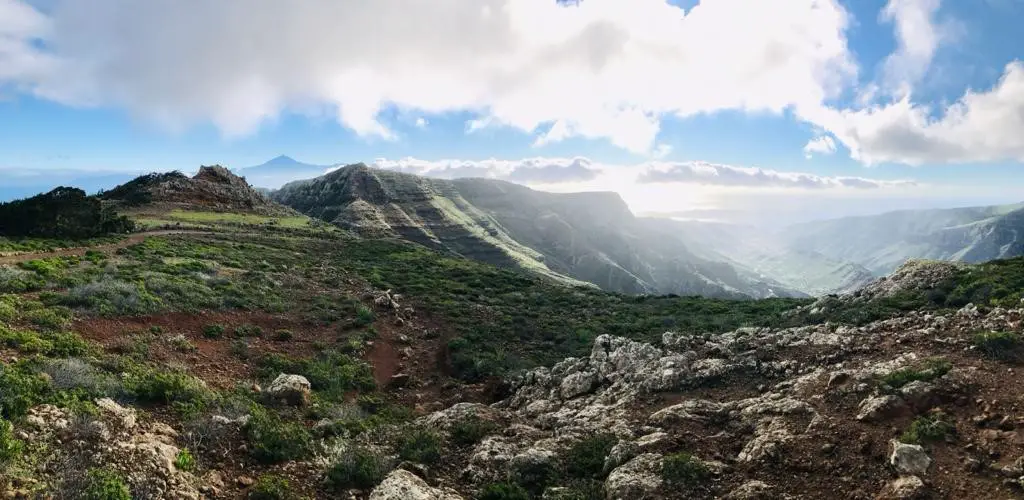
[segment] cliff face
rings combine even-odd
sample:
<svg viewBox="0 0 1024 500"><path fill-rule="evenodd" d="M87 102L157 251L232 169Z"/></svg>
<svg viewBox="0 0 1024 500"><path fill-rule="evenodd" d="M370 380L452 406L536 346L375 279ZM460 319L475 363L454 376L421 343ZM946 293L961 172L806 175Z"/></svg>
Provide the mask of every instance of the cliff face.
<svg viewBox="0 0 1024 500"><path fill-rule="evenodd" d="M556 194L536 191L513 183L483 179L440 180L375 169L359 164L344 167L316 179L288 184L272 195L276 201L367 237L399 237L437 249L505 267L521 268L569 282L589 282L607 290L636 294L696 294L712 296L756 297L795 294L776 284L738 275L730 265L697 258L679 242L665 243L638 221L616 193Z"/></svg>

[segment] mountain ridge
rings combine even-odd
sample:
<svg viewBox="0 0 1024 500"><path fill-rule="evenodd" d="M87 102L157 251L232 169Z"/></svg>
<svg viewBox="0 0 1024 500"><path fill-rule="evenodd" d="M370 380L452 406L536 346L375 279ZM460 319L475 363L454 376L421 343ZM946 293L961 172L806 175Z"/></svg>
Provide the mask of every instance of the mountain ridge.
<svg viewBox="0 0 1024 500"><path fill-rule="evenodd" d="M355 164L340 168L316 179L290 183L273 193L272 198L305 214L366 235L394 235L435 248L506 267L518 267L541 274L591 283L608 290L634 294L667 293L738 297L745 296L801 295L776 283L765 283L738 274L729 265L700 259L680 245L662 249L653 243L653 235L638 223L620 196L612 192L563 194L547 193L509 182L486 179L432 179Z"/></svg>

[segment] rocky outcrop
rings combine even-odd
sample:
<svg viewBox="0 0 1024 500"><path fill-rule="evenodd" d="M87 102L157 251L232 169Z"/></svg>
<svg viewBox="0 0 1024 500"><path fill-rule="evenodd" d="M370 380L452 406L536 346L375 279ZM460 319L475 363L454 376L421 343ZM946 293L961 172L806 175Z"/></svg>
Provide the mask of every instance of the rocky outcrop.
<svg viewBox="0 0 1024 500"><path fill-rule="evenodd" d="M102 198L107 201L129 206L145 205L152 203L187 206L192 209L199 208L218 211L251 212L271 215L280 214L293 214L294 212L274 203L261 193L249 185L244 178L240 177L222 166L202 166L196 175L190 178L179 172L164 174L151 174L137 178L102 194Z"/></svg>
<svg viewBox="0 0 1024 500"><path fill-rule="evenodd" d="M178 469L174 463L181 449L177 444L178 434L173 428L159 421L140 421L136 410L122 406L110 399L100 399L95 402L100 412L96 417L73 416L66 410L50 405L43 405L32 408L26 419L28 429L21 436L34 446L48 447L52 452L45 457L46 463L42 465L62 481L56 486L63 491L76 491L88 469L100 467L115 471L123 477L136 498L199 499L198 480L189 472Z"/></svg>
<svg viewBox="0 0 1024 500"><path fill-rule="evenodd" d="M271 383L267 388L265 392L268 398L273 401L278 403L296 406L304 406L309 404L312 393L311 384L305 377L299 375L289 374L279 374Z"/></svg>
<svg viewBox="0 0 1024 500"><path fill-rule="evenodd" d="M418 423L448 433L459 423L476 416L501 425L467 451L459 482L469 489L506 480L517 467L558 464L576 444L599 435L612 435L615 443L599 458L606 498L785 498L808 494L791 482L792 470L813 476L855 465L869 478L860 485L879 498L915 498L931 491L927 478L933 463L924 447L890 440L894 432L907 430L916 417L927 415L936 407L967 404L980 372L960 362L937 364L935 349L948 354L969 353L973 335L980 328L1003 331L1024 325L1024 310L966 308L958 313L913 312L859 327L825 324L787 328L742 328L715 336L667 331L658 346L606 334L595 339L590 355L531 370L511 380L511 396L493 405L460 404L421 418ZM680 452L693 454L694 476L706 479L668 485L661 469L667 456ZM973 423L994 427L980 431L979 450L1018 442L1019 431L1001 430L994 416ZM1007 430L1013 426L1004 415L998 419Z"/></svg>
<svg viewBox="0 0 1024 500"><path fill-rule="evenodd" d="M368 500L462 500L462 497L452 490L443 490L430 487L426 482L409 471L399 469L394 471L385 478L383 482L372 490Z"/></svg>

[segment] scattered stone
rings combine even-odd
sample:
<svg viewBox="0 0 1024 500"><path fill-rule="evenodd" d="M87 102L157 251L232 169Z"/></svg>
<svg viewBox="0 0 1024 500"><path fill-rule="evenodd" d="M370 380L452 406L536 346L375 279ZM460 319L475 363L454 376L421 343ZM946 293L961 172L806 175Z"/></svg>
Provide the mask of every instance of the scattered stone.
<svg viewBox="0 0 1024 500"><path fill-rule="evenodd" d="M924 475L928 470L932 461L923 448L919 445L907 444L894 440L891 442L892 448L892 452L890 456L890 464L901 474L917 476Z"/></svg>
<svg viewBox="0 0 1024 500"><path fill-rule="evenodd" d="M878 498L881 500L911 500L925 498L927 494L927 488L924 482L918 476L903 476L889 483Z"/></svg>
<svg viewBox="0 0 1024 500"><path fill-rule="evenodd" d="M891 395L867 398L859 405L859 412L856 418L857 420L873 422L889 418L897 417L908 413L909 409L906 404L901 398Z"/></svg>

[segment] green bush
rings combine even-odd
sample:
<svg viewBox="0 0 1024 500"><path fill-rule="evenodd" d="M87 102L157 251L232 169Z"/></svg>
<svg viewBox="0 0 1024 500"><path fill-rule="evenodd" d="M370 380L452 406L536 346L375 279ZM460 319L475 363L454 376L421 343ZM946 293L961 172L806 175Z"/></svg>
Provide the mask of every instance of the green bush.
<svg viewBox="0 0 1024 500"><path fill-rule="evenodd" d="M160 299L150 293L140 285L109 278L98 281L91 282L71 288L67 293L59 297L59 303L71 307L85 308L97 314L105 316L135 316L153 313L159 310L162 304Z"/></svg>
<svg viewBox="0 0 1024 500"><path fill-rule="evenodd" d="M702 482L709 477L710 472L702 461L687 453L677 453L663 457L662 468L662 477L667 484L674 485L690 485Z"/></svg>
<svg viewBox="0 0 1024 500"><path fill-rule="evenodd" d="M950 371L952 367L951 363L943 358L928 358L922 362L919 366L909 367L894 371L881 378L882 383L896 389L900 388L909 383L915 381L930 381L941 377Z"/></svg>
<svg viewBox="0 0 1024 500"><path fill-rule="evenodd" d="M513 483L496 483L485 486L478 497L478 500L531 500L530 493L521 486Z"/></svg>
<svg viewBox="0 0 1024 500"><path fill-rule="evenodd" d="M265 463L279 463L292 460L298 460L310 456L315 450L313 438L309 430L300 423L283 420L275 414L261 407L255 407L245 428L246 436L250 445L250 452L256 460Z"/></svg>
<svg viewBox="0 0 1024 500"><path fill-rule="evenodd" d="M371 367L364 361L334 351L324 351L309 359L300 359L274 354L267 355L259 361L258 372L261 378L271 379L282 373L297 374L306 377L310 382L313 389L329 400L341 400L345 394L354 391L371 391L376 387Z"/></svg>
<svg viewBox="0 0 1024 500"><path fill-rule="evenodd" d="M15 460L20 456L23 449L23 442L14 437L13 424L0 418L0 470L3 470L3 466Z"/></svg>
<svg viewBox="0 0 1024 500"><path fill-rule="evenodd" d="M569 475L580 478L592 478L602 475L605 460L618 440L614 434L600 434L575 443L568 451L563 458L566 471Z"/></svg>
<svg viewBox="0 0 1024 500"><path fill-rule="evenodd" d="M141 401L166 404L175 403L196 403L211 397L211 393L200 380L185 373L147 369L143 369L129 377L125 383L126 390Z"/></svg>
<svg viewBox="0 0 1024 500"><path fill-rule="evenodd" d="M210 324L203 327L203 336L207 338L216 339L223 337L226 328L222 325L216 324Z"/></svg>
<svg viewBox="0 0 1024 500"><path fill-rule="evenodd" d="M440 435L433 431L421 428L413 428L402 435L400 439L398 448L399 456L403 459L422 464L433 464L440 460L441 456L442 442Z"/></svg>
<svg viewBox="0 0 1024 500"><path fill-rule="evenodd" d="M250 349L249 342L244 339L236 339L231 342L230 351L231 355L237 358L244 360L248 359L250 355Z"/></svg>
<svg viewBox="0 0 1024 500"><path fill-rule="evenodd" d="M24 364L10 365L0 364L0 416L7 418L13 418L20 417L26 414L29 408L41 402L51 389L50 385L41 377L34 373Z"/></svg>
<svg viewBox="0 0 1024 500"><path fill-rule="evenodd" d="M87 474L85 486L81 494L82 500L131 500L130 490L120 475L112 471L105 469L92 469Z"/></svg>
<svg viewBox="0 0 1024 500"><path fill-rule="evenodd" d="M185 471L190 471L194 470L196 466L196 462L195 458L189 450L188 448L182 448L176 456L174 464L176 468Z"/></svg>
<svg viewBox="0 0 1024 500"><path fill-rule="evenodd" d="M375 313L369 308L365 306L358 306L356 313L356 324L359 326L366 326L371 324L375 321L376 317Z"/></svg>
<svg viewBox="0 0 1024 500"><path fill-rule="evenodd" d="M956 431L955 426L947 420L946 416L939 411L933 414L919 417L914 420L909 427L900 437L901 442L909 444L923 444L943 441L949 436L953 435Z"/></svg>
<svg viewBox="0 0 1024 500"><path fill-rule="evenodd" d="M291 492L290 482L283 477L271 475L261 475L247 497L251 500L287 500L296 498L296 495Z"/></svg>
<svg viewBox="0 0 1024 500"><path fill-rule="evenodd" d="M472 416L457 422L451 427L450 432L451 441L458 446L472 446L478 443L486 436L497 431L498 427L496 423L483 419L476 415Z"/></svg>
<svg viewBox="0 0 1024 500"><path fill-rule="evenodd" d="M274 332L273 336L273 340L278 341L288 341L293 339L294 335L292 331L285 329L279 329Z"/></svg>
<svg viewBox="0 0 1024 500"><path fill-rule="evenodd" d="M975 335L973 339L974 346L987 357L1003 361L1016 361L1020 360L1022 356L1021 347L1022 342L1019 334L1012 332L983 332Z"/></svg>
<svg viewBox="0 0 1024 500"><path fill-rule="evenodd" d="M263 333L263 329L257 325L245 324L239 326L235 328L233 333L236 338L261 337Z"/></svg>
<svg viewBox="0 0 1024 500"><path fill-rule="evenodd" d="M357 448L349 452L347 452L327 470L325 480L326 486L333 491L342 492L351 489L370 489L381 483L390 470L389 462L381 455L366 449Z"/></svg>

